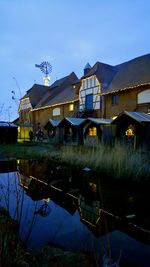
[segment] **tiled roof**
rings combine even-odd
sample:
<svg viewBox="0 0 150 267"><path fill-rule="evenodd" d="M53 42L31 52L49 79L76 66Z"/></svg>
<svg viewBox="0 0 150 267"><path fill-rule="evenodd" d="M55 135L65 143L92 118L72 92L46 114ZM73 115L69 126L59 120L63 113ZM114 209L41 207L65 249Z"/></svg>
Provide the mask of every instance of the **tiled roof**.
<svg viewBox="0 0 150 267"><path fill-rule="evenodd" d="M105 91L112 79L117 71L117 70L118 69L113 66L106 64L98 62L95 63L95 64L86 75L85 75L81 78L86 78L92 75L96 75L96 76L101 84L102 84L102 92Z"/></svg>
<svg viewBox="0 0 150 267"><path fill-rule="evenodd" d="M50 89L50 87L37 84L34 84L27 92L22 99L29 97L31 105L32 105L32 108L36 108L35 107L40 100Z"/></svg>
<svg viewBox="0 0 150 267"><path fill-rule="evenodd" d="M35 109L42 108L48 106L54 105L56 104L74 101L78 99L76 94L76 90L74 89L72 85L76 83L79 80L73 71L71 74L57 81L49 87L51 89L47 91L47 92L35 107Z"/></svg>
<svg viewBox="0 0 150 267"><path fill-rule="evenodd" d="M115 68L117 68L117 71L107 89L106 93L108 93L131 88L142 85L146 84L150 84L150 54L149 54L142 56L129 61L122 64L116 66Z"/></svg>
<svg viewBox="0 0 150 267"><path fill-rule="evenodd" d="M98 62L94 65L86 75L81 78L86 78L92 75L96 75L98 79L102 86L102 94L106 94L119 91L120 90L127 89L146 84L150 84L150 54L148 54L136 58L118 65L114 66Z"/></svg>

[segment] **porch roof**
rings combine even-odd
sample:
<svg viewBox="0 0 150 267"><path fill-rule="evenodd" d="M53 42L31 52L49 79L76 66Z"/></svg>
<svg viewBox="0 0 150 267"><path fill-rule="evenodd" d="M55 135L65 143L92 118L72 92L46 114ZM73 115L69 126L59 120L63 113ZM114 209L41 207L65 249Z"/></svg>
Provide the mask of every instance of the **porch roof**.
<svg viewBox="0 0 150 267"><path fill-rule="evenodd" d="M19 127L13 123L9 122L0 121L0 127Z"/></svg>
<svg viewBox="0 0 150 267"><path fill-rule="evenodd" d="M111 124L112 120L111 119L97 118L87 118L87 120L96 124Z"/></svg>
<svg viewBox="0 0 150 267"><path fill-rule="evenodd" d="M50 122L53 127L57 127L59 124L61 120L59 120L49 119L49 124Z"/></svg>
<svg viewBox="0 0 150 267"><path fill-rule="evenodd" d="M116 120L117 122L118 120L119 119L124 115L128 116L138 122L149 122L150 124L150 114L145 113L141 112L133 112L123 111L123 112L119 114L117 118L112 121L112 124L115 124Z"/></svg>
<svg viewBox="0 0 150 267"><path fill-rule="evenodd" d="M69 119L69 117L65 117L60 123L59 125L60 127L62 123L66 121L69 122L70 125L74 126L78 126L82 124L87 120L83 118L74 118L70 117Z"/></svg>

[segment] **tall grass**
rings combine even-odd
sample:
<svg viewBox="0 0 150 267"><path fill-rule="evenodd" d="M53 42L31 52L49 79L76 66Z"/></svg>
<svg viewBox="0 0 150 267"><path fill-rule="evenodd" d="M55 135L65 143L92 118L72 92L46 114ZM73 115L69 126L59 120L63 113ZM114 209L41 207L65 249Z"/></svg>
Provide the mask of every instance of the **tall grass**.
<svg viewBox="0 0 150 267"><path fill-rule="evenodd" d="M78 147L63 147L61 151L60 158L61 156L62 161L69 163L70 165L77 166L82 168L87 166L100 173L108 177L119 179L138 181L144 180L145 181L149 181L150 173L150 167L148 157L147 155L143 155L140 151L134 151L123 146L119 144L115 144L113 147L102 145L96 148Z"/></svg>
<svg viewBox="0 0 150 267"><path fill-rule="evenodd" d="M54 145L47 143L41 143L27 142L29 143L10 145L0 145L0 158L3 158L3 154L8 159L12 157L18 159L31 159L35 158L38 159L42 157L50 160L52 159L66 163L73 167L82 168L87 166L107 177L118 179L141 181L145 181L150 182L150 173L149 154L145 152L146 153L141 153L140 151L136 151L128 148L118 143L113 146L100 145L96 147L74 146L64 146Z"/></svg>

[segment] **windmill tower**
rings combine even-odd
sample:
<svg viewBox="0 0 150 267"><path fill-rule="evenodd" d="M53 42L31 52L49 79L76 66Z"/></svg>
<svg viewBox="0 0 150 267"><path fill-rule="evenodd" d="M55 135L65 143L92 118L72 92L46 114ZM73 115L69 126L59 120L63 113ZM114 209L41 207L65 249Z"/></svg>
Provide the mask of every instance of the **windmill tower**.
<svg viewBox="0 0 150 267"><path fill-rule="evenodd" d="M51 73L52 69L52 67L50 63L45 61L40 64L35 64L35 67L40 68L40 70L46 75L43 77L44 83L45 86L49 86L49 83L50 79L49 74Z"/></svg>

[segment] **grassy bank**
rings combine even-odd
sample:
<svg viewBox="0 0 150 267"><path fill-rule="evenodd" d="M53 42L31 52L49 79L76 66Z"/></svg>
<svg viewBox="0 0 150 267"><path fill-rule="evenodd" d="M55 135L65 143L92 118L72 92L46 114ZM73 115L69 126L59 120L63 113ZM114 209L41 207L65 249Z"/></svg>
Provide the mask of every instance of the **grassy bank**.
<svg viewBox="0 0 150 267"><path fill-rule="evenodd" d="M139 151L135 151L125 148L127 147L117 144L113 147L111 147L102 145L97 148L73 147L63 147L61 150L61 157L62 161L67 162L73 166L79 166L82 168L86 166L90 167L95 171L106 177L110 177L115 179L135 181L142 182L147 181L145 182L150 182L150 174L149 153L142 153Z"/></svg>
<svg viewBox="0 0 150 267"><path fill-rule="evenodd" d="M0 145L0 159L8 159L12 158L21 159L31 159L35 158L37 159L43 157L47 159L55 158L60 162L65 163L75 168L79 168L80 169L86 166L90 167L95 171L106 177L109 177L122 180L126 180L142 182L146 182L150 183L150 174L149 153L142 153L139 151L134 151L118 144L112 147L102 145L96 148L79 146L55 146L48 143L34 143L28 142L26 143L20 143L12 145Z"/></svg>
<svg viewBox="0 0 150 267"><path fill-rule="evenodd" d="M16 159L28 159L45 157L49 157L52 153L54 150L55 152L55 156L57 152L56 153L57 148L52 145L48 143L36 142L23 142L25 143L8 144L4 144L0 145L0 160L7 159L15 158Z"/></svg>

